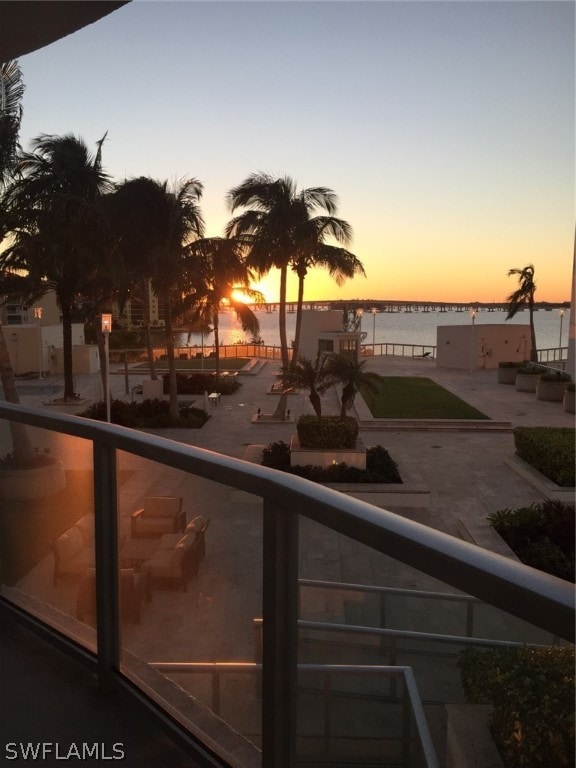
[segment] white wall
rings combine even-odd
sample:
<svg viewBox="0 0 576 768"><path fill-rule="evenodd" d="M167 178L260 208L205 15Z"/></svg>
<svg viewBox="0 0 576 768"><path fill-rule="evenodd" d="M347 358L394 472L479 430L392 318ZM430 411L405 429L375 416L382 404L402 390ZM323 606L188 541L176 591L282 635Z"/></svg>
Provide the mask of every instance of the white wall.
<svg viewBox="0 0 576 768"><path fill-rule="evenodd" d="M62 325L39 325L11 325L3 327L5 337L12 366L15 374L37 373L40 369L44 372L55 371L55 359L57 355L57 351L62 349L63 344ZM83 346L85 341L83 324L76 323L72 325L72 342L74 347ZM92 372L79 370L76 372Z"/></svg>
<svg viewBox="0 0 576 768"><path fill-rule="evenodd" d="M530 332L526 325L506 324L478 324L462 326L437 326L437 354L436 365L440 367L470 370L483 369L496 369L500 361L520 361L529 359L531 350Z"/></svg>

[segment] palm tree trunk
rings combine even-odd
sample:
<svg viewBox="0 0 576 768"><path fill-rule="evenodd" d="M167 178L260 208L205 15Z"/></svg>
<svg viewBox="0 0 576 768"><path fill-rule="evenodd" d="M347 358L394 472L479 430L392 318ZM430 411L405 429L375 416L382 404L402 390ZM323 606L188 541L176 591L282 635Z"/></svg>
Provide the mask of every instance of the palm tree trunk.
<svg viewBox="0 0 576 768"><path fill-rule="evenodd" d="M279 330L281 347L282 367L287 369L289 364L289 360L286 327L286 302L287 280L287 266L283 266L280 271L280 289L279 312ZM288 396L283 392L280 397L278 404L272 418L278 420L284 420L288 402Z"/></svg>
<svg viewBox="0 0 576 768"><path fill-rule="evenodd" d="M299 274L298 291L297 301L296 318L295 335L293 347L293 362L298 359L300 339L302 320L303 307L304 285L305 276Z"/></svg>
<svg viewBox="0 0 576 768"><path fill-rule="evenodd" d="M19 399L17 392L14 374L9 356L3 329L1 322L0 324L0 378L4 393L4 399L8 402L19 404ZM35 453L27 431L24 425L10 420L9 424L12 441L12 453L16 462L25 461L34 457Z"/></svg>
<svg viewBox="0 0 576 768"><path fill-rule="evenodd" d="M168 362L169 398L169 413L174 418L179 418L179 412L177 394L177 388L176 373L174 355L174 345L170 297L169 290L164 293L165 317L165 337Z"/></svg>
<svg viewBox="0 0 576 768"><path fill-rule="evenodd" d="M213 316L214 339L215 343L215 367L215 381L216 387L218 386L220 377L220 354L219 331L219 325L218 308L215 309Z"/></svg>
<svg viewBox="0 0 576 768"><path fill-rule="evenodd" d="M149 287L148 280L144 279L142 285L143 303L143 307L146 326L145 327L145 335L146 341L148 362L151 380L157 380L158 376L156 371L151 332L151 312L149 296Z"/></svg>
<svg viewBox="0 0 576 768"><path fill-rule="evenodd" d="M529 298L529 319L531 339L531 350L530 361L536 363L538 362L538 356L536 344L536 337L534 321L534 299L532 294Z"/></svg>
<svg viewBox="0 0 576 768"><path fill-rule="evenodd" d="M63 352L64 380L64 399L76 399L77 396L74 390L73 364L72 355L72 319L71 306L69 301L60 299L60 307L62 314Z"/></svg>

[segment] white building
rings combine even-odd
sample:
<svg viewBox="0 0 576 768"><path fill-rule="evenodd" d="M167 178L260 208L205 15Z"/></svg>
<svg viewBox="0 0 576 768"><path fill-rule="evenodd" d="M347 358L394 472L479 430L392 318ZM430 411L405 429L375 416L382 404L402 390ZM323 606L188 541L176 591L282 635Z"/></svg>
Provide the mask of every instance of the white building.
<svg viewBox="0 0 576 768"><path fill-rule="evenodd" d="M313 360L322 352L332 352L336 353L345 352L358 359L360 350L361 332L343 331L342 322L343 316L340 310L321 311L309 310L304 310L302 314L302 324L299 351L300 356Z"/></svg>
<svg viewBox="0 0 576 768"><path fill-rule="evenodd" d="M485 369L496 369L500 361L521 361L530 359L531 349L530 329L525 325L505 323L501 324L479 324L460 326L437 326L437 347L436 366L441 367L470 370Z"/></svg>

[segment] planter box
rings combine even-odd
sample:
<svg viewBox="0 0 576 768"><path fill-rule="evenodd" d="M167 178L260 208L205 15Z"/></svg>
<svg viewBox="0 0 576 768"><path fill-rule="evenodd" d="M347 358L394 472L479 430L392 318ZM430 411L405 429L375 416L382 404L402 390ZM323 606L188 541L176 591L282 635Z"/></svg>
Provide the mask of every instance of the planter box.
<svg viewBox="0 0 576 768"><path fill-rule="evenodd" d="M366 449L362 441L358 438L356 448L342 449L330 449L322 450L303 448L300 447L300 442L297 436L292 436L290 443L290 460L291 466L305 466L309 465L318 466L325 468L330 466L335 463L339 464L343 463L361 469L366 469Z"/></svg>
<svg viewBox="0 0 576 768"><path fill-rule="evenodd" d="M51 463L40 467L21 469L10 469L0 470L0 498L14 500L26 500L54 496L64 489L66 485L66 476L63 464L58 459Z"/></svg>
<svg viewBox="0 0 576 768"><path fill-rule="evenodd" d="M527 374L517 373L516 380L516 390L523 392L536 392L536 388L538 383L539 378L539 374Z"/></svg>
<svg viewBox="0 0 576 768"><path fill-rule="evenodd" d="M562 402L566 386L566 382L548 381L538 380L536 391L536 398L541 401L558 402Z"/></svg>
<svg viewBox="0 0 576 768"><path fill-rule="evenodd" d="M497 373L497 379L498 383L509 385L514 385L516 382L517 371L518 369L514 367L510 367L502 368L499 367Z"/></svg>

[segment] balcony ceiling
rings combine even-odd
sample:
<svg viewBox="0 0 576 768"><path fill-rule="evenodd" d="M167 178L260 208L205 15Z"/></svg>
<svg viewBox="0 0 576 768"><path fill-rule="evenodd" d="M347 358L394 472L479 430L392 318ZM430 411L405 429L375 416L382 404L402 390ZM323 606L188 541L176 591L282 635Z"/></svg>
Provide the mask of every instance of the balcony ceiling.
<svg viewBox="0 0 576 768"><path fill-rule="evenodd" d="M48 45L102 18L125 4L130 0L0 0L0 63L18 58Z"/></svg>

